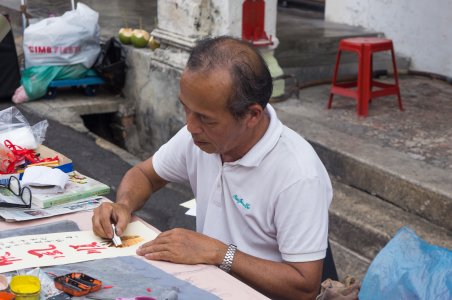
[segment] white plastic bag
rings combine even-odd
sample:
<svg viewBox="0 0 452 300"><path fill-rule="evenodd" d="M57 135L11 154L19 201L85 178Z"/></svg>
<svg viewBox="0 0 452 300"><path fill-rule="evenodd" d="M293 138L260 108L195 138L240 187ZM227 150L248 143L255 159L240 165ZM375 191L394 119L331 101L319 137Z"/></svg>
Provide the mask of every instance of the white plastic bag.
<svg viewBox="0 0 452 300"><path fill-rule="evenodd" d="M26 119L16 107L12 106L4 110L0 111L0 142L3 146L5 140L9 140L12 144L28 149L36 149L38 145L44 141L48 124L47 119L37 123L31 127Z"/></svg>
<svg viewBox="0 0 452 300"><path fill-rule="evenodd" d="M99 14L84 4L79 2L76 10L69 11L59 17L53 17L45 19L31 25L25 29L23 42L26 67L50 65L71 65L81 63L87 68L91 68L100 52L100 41L98 21Z"/></svg>

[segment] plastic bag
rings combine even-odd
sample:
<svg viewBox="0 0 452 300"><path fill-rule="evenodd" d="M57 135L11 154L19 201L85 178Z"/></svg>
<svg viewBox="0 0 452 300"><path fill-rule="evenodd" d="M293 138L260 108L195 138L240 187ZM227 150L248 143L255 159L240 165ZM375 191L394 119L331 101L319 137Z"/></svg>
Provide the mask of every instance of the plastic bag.
<svg viewBox="0 0 452 300"><path fill-rule="evenodd" d="M23 85L20 85L16 90L13 96L12 97L12 101L17 104L19 104L27 101L30 100L26 93Z"/></svg>
<svg viewBox="0 0 452 300"><path fill-rule="evenodd" d="M76 65L66 66L37 66L28 68L23 71L22 76L21 83L28 99L24 100L32 100L40 98L46 94L50 82L57 79L77 79L85 77L91 71L80 64ZM17 97L18 101L23 99ZM20 91L18 91L18 96L20 96Z"/></svg>
<svg viewBox="0 0 452 300"><path fill-rule="evenodd" d="M421 239L409 228L403 226L374 259L365 275L359 295L359 299L383 299L387 300L394 299L452 299L452 251L441 247L429 244Z"/></svg>
<svg viewBox="0 0 452 300"><path fill-rule="evenodd" d="M48 124L47 120L44 120L31 127L26 119L16 107L12 106L4 110L0 111L0 143L4 145L5 140L9 140L12 144L28 149L36 149L38 145L44 141Z"/></svg>
<svg viewBox="0 0 452 300"><path fill-rule="evenodd" d="M100 53L100 41L98 21L99 14L84 4L78 2L76 10L69 11L60 17L55 17L47 18L29 26L25 29L23 42L26 67L38 66L83 64L87 68L91 68Z"/></svg>
<svg viewBox="0 0 452 300"><path fill-rule="evenodd" d="M114 38L110 38L106 43L102 45L101 52L93 68L98 72L100 76L104 79L111 90L115 92L120 92L125 84L125 78L126 66L125 62L126 58L126 55L124 47L119 41Z"/></svg>
<svg viewBox="0 0 452 300"><path fill-rule="evenodd" d="M40 299L47 299L54 296L61 294L62 292L55 287L54 280L48 274L38 267L39 268L37 268L32 269L25 274L30 275L38 277L40 281Z"/></svg>

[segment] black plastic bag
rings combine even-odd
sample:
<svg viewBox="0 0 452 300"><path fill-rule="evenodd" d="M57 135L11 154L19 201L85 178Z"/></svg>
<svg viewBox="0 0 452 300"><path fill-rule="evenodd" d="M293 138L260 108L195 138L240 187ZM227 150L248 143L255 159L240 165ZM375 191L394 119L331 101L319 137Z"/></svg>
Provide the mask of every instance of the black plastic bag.
<svg viewBox="0 0 452 300"><path fill-rule="evenodd" d="M101 77L105 80L108 87L113 91L119 93L122 89L124 87L125 81L126 64L125 62L126 56L125 49L119 41L112 37L108 41L101 45L101 52L93 68L94 68Z"/></svg>

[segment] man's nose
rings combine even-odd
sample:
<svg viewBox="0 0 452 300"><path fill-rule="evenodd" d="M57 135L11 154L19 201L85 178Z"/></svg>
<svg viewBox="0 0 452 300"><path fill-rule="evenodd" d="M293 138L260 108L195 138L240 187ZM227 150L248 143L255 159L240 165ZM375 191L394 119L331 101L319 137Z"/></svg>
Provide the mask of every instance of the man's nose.
<svg viewBox="0 0 452 300"><path fill-rule="evenodd" d="M186 116L187 128L190 133L193 134L201 133L202 131L201 125L200 122L194 113L188 112L187 111Z"/></svg>

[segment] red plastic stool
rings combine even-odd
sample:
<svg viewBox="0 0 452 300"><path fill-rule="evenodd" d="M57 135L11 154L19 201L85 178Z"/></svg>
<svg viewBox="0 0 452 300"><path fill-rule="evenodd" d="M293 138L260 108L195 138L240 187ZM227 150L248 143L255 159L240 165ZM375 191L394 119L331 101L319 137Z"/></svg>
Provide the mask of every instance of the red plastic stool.
<svg viewBox="0 0 452 300"><path fill-rule="evenodd" d="M398 98L398 104L401 111L403 111L403 106L399 87L398 76L393 46L392 40L381 38L367 37L365 38L350 38L341 40L339 46L336 61L332 85L327 108L331 108L334 94L340 95L353 98L357 101L357 112L358 116L368 116L368 104L374 98L396 94ZM389 84L376 81L372 79L372 58L373 52L390 50L391 52L394 74L395 84ZM342 51L349 51L356 52L358 56L358 77L357 81L341 83L337 83L337 77L341 54ZM380 88L377 90L373 91L374 87ZM351 89L355 87L357 89Z"/></svg>

